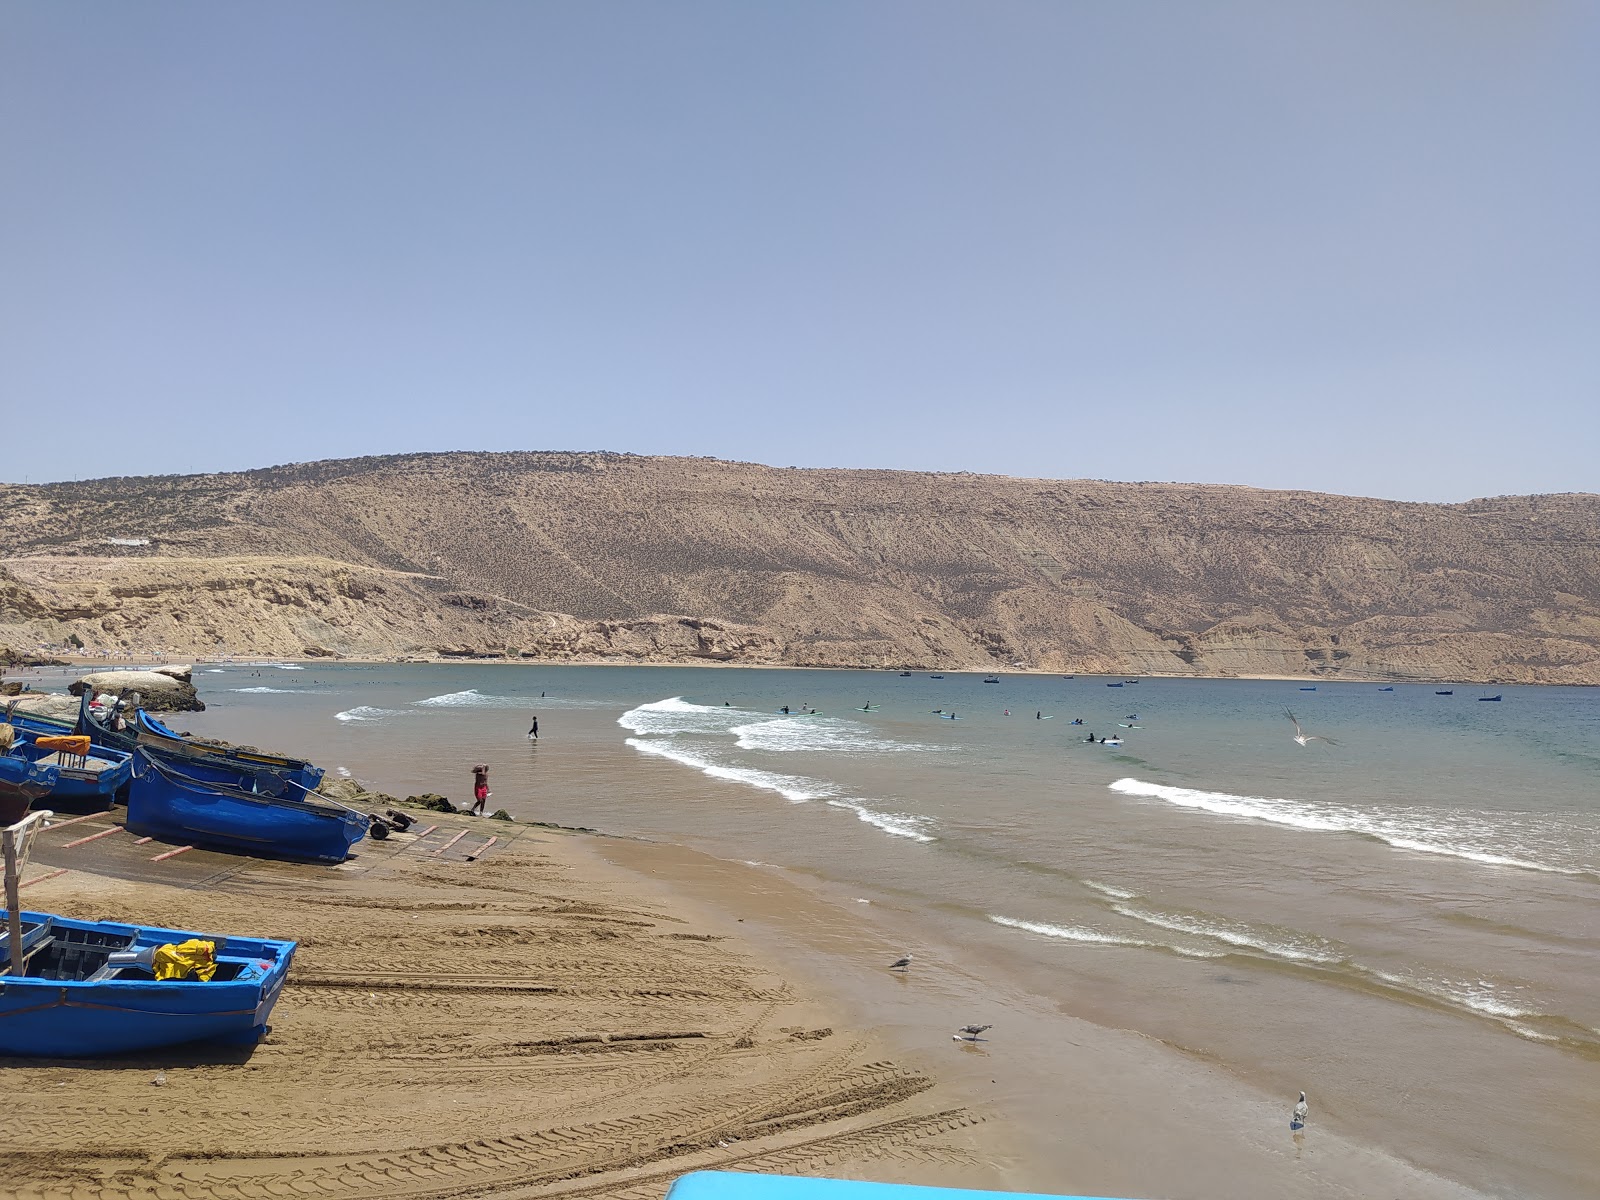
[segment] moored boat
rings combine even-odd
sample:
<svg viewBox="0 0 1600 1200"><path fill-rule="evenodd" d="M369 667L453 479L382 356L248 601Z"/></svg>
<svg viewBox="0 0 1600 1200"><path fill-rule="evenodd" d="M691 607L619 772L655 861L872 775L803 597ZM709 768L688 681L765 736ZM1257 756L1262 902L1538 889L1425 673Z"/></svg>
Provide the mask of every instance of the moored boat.
<svg viewBox="0 0 1600 1200"><path fill-rule="evenodd" d="M90 801L106 808L129 781L132 767L130 752L95 743L90 736L74 734L70 725L33 718L12 712L4 720L18 733L17 751L37 764L56 767L59 776L51 797L55 803L71 807L74 801Z"/></svg>
<svg viewBox="0 0 1600 1200"><path fill-rule="evenodd" d="M1486 696L1478 697L1479 702L1502 702L1502 694L1497 694L1492 696Z"/></svg>
<svg viewBox="0 0 1600 1200"><path fill-rule="evenodd" d="M22 750L21 745L13 743L0 748L0 826L14 825L25 816L34 801L52 793L60 779L57 767L32 761Z"/></svg>
<svg viewBox="0 0 1600 1200"><path fill-rule="evenodd" d="M197 770L213 764L174 760L142 747L134 752L133 776L129 790L126 828L138 834L266 856L341 862L347 857L351 846L367 834L370 818L364 814L326 802L313 794L295 797L266 794L226 781L202 776Z"/></svg>
<svg viewBox="0 0 1600 1200"><path fill-rule="evenodd" d="M91 1057L205 1041L250 1045L259 1040L286 978L296 943L191 932L160 927L74 920L50 913L19 912L23 968L12 973L10 934L0 922L0 1055ZM210 944L195 978L157 978L158 949L198 940Z"/></svg>

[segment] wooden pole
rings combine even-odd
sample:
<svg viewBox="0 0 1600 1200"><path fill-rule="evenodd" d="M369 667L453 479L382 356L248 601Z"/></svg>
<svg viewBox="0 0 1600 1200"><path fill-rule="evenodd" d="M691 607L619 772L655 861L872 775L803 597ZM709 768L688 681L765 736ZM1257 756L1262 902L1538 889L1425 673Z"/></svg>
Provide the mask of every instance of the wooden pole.
<svg viewBox="0 0 1600 1200"><path fill-rule="evenodd" d="M7 826L3 832L4 876L5 898L8 916L8 939L12 977L21 978L24 968L24 950L22 942L19 891L19 871L15 829Z"/></svg>

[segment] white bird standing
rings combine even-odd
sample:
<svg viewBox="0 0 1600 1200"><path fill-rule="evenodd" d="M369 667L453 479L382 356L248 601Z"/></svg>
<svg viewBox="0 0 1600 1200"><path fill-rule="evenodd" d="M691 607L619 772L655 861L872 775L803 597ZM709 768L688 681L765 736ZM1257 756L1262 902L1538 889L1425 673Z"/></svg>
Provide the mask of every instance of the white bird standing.
<svg viewBox="0 0 1600 1200"><path fill-rule="evenodd" d="M1285 709L1285 714L1294 726L1295 733L1292 739L1302 746L1306 746L1311 741L1322 741L1332 745L1340 744L1333 739L1319 735L1310 735L1306 734L1297 719L1291 711Z"/></svg>
<svg viewBox="0 0 1600 1200"><path fill-rule="evenodd" d="M1309 1111L1305 1093L1302 1091L1299 1096L1299 1100L1293 1110L1290 1126L1292 1130L1303 1129L1306 1123Z"/></svg>
<svg viewBox="0 0 1600 1200"><path fill-rule="evenodd" d="M906 954L889 965L889 970L904 970L908 968L912 961L912 954Z"/></svg>

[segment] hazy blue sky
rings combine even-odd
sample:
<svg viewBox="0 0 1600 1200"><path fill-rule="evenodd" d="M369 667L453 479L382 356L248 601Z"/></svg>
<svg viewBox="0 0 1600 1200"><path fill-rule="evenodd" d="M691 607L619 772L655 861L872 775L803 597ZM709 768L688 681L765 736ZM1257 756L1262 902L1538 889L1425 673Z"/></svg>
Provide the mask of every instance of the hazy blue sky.
<svg viewBox="0 0 1600 1200"><path fill-rule="evenodd" d="M0 25L0 476L14 481L227 469L327 457L428 449L609 449L769 462L1259 484L1421 499L1600 488L1600 4L1505 0L1050 2L899 0L149 3L3 0Z"/></svg>

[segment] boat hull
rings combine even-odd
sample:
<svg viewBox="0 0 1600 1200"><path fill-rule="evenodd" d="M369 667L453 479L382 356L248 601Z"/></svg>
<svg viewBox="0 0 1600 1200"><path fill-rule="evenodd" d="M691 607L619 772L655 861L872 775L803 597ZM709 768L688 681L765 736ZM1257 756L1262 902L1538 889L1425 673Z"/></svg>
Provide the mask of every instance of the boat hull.
<svg viewBox="0 0 1600 1200"><path fill-rule="evenodd" d="M75 921L49 913L21 912L26 944L42 932L68 946L77 969L61 971L59 960L38 974L0 975L0 1054L36 1057L99 1057L198 1042L254 1045L266 1030L268 1018L283 988L295 948L293 941L230 937L158 927ZM115 950L146 948L195 938L217 943L218 977L210 981L156 981L144 967L122 968L103 978L55 978L51 974L106 974L105 955ZM50 955L30 953L28 970L38 970L37 959Z"/></svg>
<svg viewBox="0 0 1600 1200"><path fill-rule="evenodd" d="M344 861L354 843L365 835L370 824L367 816L347 810L283 797L255 794L183 773L189 764L176 765L158 760L143 749L135 752L135 764L128 794L126 828L137 834L265 856L332 862Z"/></svg>

